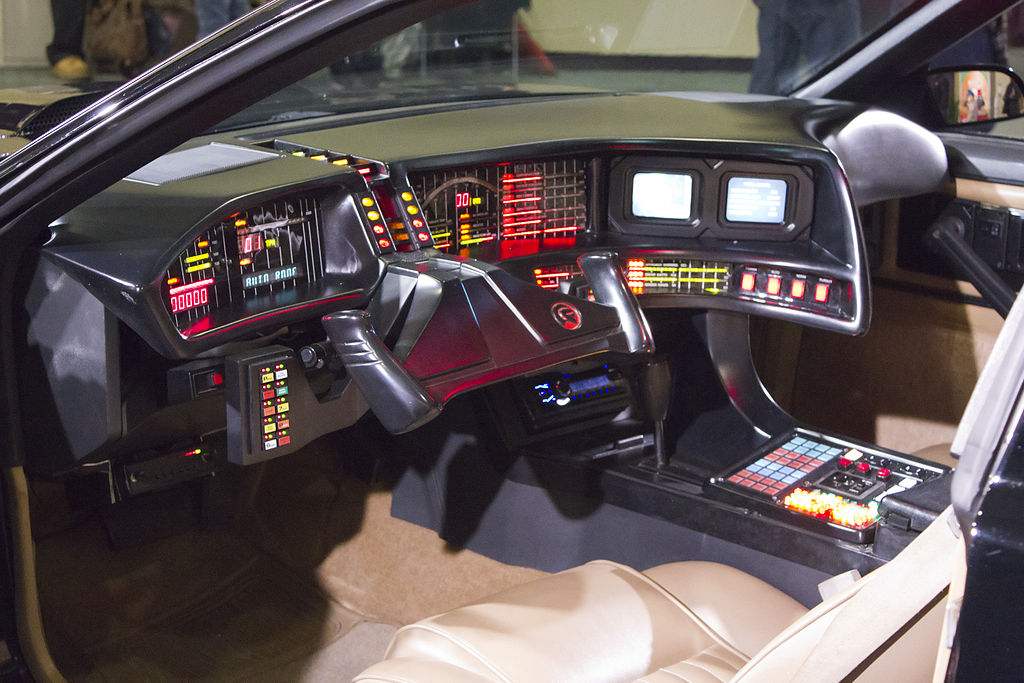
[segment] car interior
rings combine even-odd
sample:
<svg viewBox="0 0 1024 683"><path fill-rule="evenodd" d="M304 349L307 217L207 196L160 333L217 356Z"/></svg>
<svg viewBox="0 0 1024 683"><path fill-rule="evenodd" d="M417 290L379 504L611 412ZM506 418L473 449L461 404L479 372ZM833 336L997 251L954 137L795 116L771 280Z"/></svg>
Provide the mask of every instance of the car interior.
<svg viewBox="0 0 1024 683"><path fill-rule="evenodd" d="M965 553L949 492L976 421L960 422L969 401L980 407L992 387L978 380L996 345L1009 354L1024 308L1012 306L1024 276L1024 198L1013 160L1021 145L965 132L933 132L921 120L862 103L709 92L557 91L522 87L522 93L304 117L272 112L273 98L188 140L70 206L41 230L14 272L10 325L24 464L9 500L20 567L19 631L33 634L35 668L69 680L655 681L794 680L931 680L946 621L950 574ZM313 74L315 83L345 83L371 59L393 59L389 44ZM401 70L415 74L458 53L408 58ZM486 62L507 45L461 46Z"/></svg>

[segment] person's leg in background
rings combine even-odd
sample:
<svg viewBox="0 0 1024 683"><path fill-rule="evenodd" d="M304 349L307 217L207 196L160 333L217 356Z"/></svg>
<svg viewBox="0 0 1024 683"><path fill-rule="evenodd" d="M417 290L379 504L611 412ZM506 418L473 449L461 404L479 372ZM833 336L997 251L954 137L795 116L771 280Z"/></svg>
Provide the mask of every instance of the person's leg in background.
<svg viewBox="0 0 1024 683"><path fill-rule="evenodd" d="M89 78L89 69L83 57L82 44L85 10L85 0L50 0L54 29L53 42L45 48L53 75L63 80L76 80Z"/></svg>

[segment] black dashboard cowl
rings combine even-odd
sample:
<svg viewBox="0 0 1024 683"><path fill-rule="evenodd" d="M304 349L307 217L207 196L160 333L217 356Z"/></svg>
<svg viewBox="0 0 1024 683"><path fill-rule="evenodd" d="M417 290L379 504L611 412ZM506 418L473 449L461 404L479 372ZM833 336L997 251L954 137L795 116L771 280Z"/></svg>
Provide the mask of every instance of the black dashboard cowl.
<svg viewBox="0 0 1024 683"><path fill-rule="evenodd" d="M930 131L894 113L876 109L867 109L823 134L822 140L836 155L842 164L857 206L863 206L885 200L919 195L939 190L947 179L948 167L947 155L941 139Z"/></svg>

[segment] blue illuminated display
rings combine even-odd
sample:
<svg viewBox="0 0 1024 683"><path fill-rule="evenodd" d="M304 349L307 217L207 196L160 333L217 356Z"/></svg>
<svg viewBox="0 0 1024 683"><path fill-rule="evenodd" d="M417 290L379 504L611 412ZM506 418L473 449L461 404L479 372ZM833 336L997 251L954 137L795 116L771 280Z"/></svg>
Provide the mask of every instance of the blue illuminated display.
<svg viewBox="0 0 1024 683"><path fill-rule="evenodd" d="M296 265L295 265L249 274L243 276L243 288L253 288L261 286L294 279L302 275L300 267Z"/></svg>
<svg viewBox="0 0 1024 683"><path fill-rule="evenodd" d="M788 185L786 181L778 178L733 177L728 180L725 216L727 222L770 224L782 224L785 218Z"/></svg>

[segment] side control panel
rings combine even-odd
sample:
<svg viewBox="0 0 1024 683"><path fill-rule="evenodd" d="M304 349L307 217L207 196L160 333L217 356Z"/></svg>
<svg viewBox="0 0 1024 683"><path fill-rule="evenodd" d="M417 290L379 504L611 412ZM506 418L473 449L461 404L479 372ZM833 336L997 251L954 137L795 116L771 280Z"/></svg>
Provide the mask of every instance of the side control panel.
<svg viewBox="0 0 1024 683"><path fill-rule="evenodd" d="M945 473L950 468L901 454L798 428L795 432L771 442L746 464L724 471L711 481L715 486L763 502L763 511L834 537L856 543L871 543L879 518L879 505L886 496L905 491Z"/></svg>
<svg viewBox="0 0 1024 683"><path fill-rule="evenodd" d="M227 460L235 464L249 465L293 452L323 434L349 426L367 411L367 407L361 395L350 381L343 389L322 401L314 394L304 373L302 362L292 349L281 346L272 346L229 357L225 360L225 377L227 437Z"/></svg>

